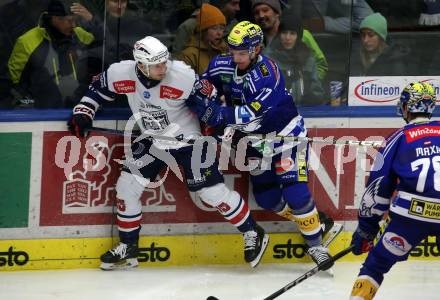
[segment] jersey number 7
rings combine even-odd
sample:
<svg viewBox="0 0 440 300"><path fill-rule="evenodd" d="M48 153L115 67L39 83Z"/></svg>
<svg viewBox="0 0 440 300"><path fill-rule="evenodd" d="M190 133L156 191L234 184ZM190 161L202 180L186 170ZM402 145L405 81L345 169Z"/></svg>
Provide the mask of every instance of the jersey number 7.
<svg viewBox="0 0 440 300"><path fill-rule="evenodd" d="M415 171L419 169L419 166L421 166L421 170L418 179L416 189L417 192L423 193L425 188L425 184L427 179L428 172L432 161L432 166L434 170L433 179L433 187L435 191L440 191L440 156L435 156L431 158L427 157L428 158L421 158L414 161L411 164L412 171Z"/></svg>

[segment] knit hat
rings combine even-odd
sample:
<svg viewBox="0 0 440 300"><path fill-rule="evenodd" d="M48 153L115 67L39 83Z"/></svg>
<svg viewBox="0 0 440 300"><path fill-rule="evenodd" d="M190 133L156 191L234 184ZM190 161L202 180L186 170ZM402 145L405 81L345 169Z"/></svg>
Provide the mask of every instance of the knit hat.
<svg viewBox="0 0 440 300"><path fill-rule="evenodd" d="M377 34L384 40L386 40L388 32L387 31L387 21L384 16L379 13L375 13L368 16L361 22L360 26L360 30L364 28L367 28L372 30Z"/></svg>
<svg viewBox="0 0 440 300"><path fill-rule="evenodd" d="M71 1L53 0L51 0L48 5L47 9L48 15L53 16L64 16L70 15L74 14L70 11Z"/></svg>
<svg viewBox="0 0 440 300"><path fill-rule="evenodd" d="M283 15L280 21L279 32L288 31L292 31L297 33L299 41L300 39L301 41L303 30L301 20L291 15Z"/></svg>
<svg viewBox="0 0 440 300"><path fill-rule="evenodd" d="M281 15L281 8L280 1L278 0L253 0L251 1L252 5L252 11L257 5L261 4L265 4L271 7L277 14Z"/></svg>
<svg viewBox="0 0 440 300"><path fill-rule="evenodd" d="M200 31L207 29L212 26L219 25L226 25L226 19L222 12L216 7L212 5L205 3L203 3L200 10L197 15L197 19L198 23L197 26Z"/></svg>

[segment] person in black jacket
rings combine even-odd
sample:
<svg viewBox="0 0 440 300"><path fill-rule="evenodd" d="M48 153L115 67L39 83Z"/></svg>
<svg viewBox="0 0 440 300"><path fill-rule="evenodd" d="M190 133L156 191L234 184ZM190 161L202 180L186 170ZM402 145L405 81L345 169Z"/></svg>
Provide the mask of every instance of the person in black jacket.
<svg viewBox="0 0 440 300"><path fill-rule="evenodd" d="M394 44L390 46L387 42L388 31L387 30L387 21L380 13L376 13L367 17L361 22L360 27L361 45L360 52L352 55L350 76L399 76L406 75L410 68L409 49L403 45Z"/></svg>
<svg viewBox="0 0 440 300"><path fill-rule="evenodd" d="M40 25L33 28L21 35L16 41L8 62L9 75L16 90L25 98L32 99L34 108L56 108L70 106L72 102L76 102L73 98L74 93L78 86L78 75L76 69L76 60L86 48L94 42L95 36L77 25L77 18L72 10L73 2L66 0L51 0L48 5L47 11L42 14Z"/></svg>
<svg viewBox="0 0 440 300"><path fill-rule="evenodd" d="M47 8L49 0L34 1L32 0L14 0L1 5L0 6L0 89L0 108L13 108L15 101L14 95L12 92L12 83L9 76L7 63L14 46L16 39L24 33L35 26L38 22L41 12Z"/></svg>

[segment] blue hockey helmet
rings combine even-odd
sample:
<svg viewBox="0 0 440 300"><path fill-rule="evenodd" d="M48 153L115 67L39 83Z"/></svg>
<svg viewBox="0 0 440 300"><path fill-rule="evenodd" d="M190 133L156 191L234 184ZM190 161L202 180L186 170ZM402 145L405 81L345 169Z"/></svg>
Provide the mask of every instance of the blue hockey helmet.
<svg viewBox="0 0 440 300"><path fill-rule="evenodd" d="M406 106L407 111L411 113L421 113L432 114L435 108L436 102L436 95L434 87L430 83L424 82L412 82L405 87L402 92L400 99L398 103L398 115L403 115L403 107Z"/></svg>

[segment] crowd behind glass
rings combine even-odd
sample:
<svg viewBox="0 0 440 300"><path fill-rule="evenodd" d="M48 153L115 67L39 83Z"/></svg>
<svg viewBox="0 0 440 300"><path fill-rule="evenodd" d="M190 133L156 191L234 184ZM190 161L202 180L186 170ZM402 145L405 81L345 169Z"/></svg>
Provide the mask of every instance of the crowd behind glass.
<svg viewBox="0 0 440 300"><path fill-rule="evenodd" d="M294 96L298 106L325 105L346 105L348 80L349 76L376 76L437 75L440 20L440 0L264 0L216 0L206 1L190 0L170 1L136 0L3 0L0 6L0 109L49 108L71 108L80 100L94 76L106 69L111 63L132 58L132 47L135 41L149 34L157 37L169 47L174 59L183 60L201 75L213 57L228 51L225 38L232 27L241 20L250 20L260 25L265 35L264 54L278 62L286 79L286 86ZM122 97L112 104L116 107L126 107L126 100Z"/></svg>

